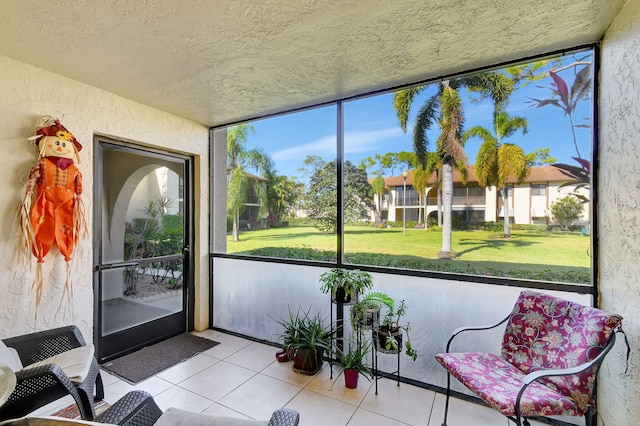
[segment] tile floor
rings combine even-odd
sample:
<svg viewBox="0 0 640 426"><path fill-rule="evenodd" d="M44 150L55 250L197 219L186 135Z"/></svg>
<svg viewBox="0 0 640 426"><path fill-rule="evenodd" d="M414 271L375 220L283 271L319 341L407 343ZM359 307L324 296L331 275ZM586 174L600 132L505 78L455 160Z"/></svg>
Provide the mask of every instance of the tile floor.
<svg viewBox="0 0 640 426"><path fill-rule="evenodd" d="M106 402L113 403L130 390L143 389L151 393L161 409L165 410L172 406L191 411L242 418L267 420L275 409L286 407L297 410L301 415L300 426L374 425L378 426L409 425L441 426L445 399L441 394L403 383L398 387L395 381L382 378L378 383L378 396L372 383L361 377L355 390L346 389L342 377L333 385L328 364L315 376L300 375L292 371L291 363L278 363L274 356L277 348L216 331L207 330L193 334L217 340L220 344L140 383L132 385L106 372L102 371ZM451 399L448 426L468 425L481 426L509 426L509 421L495 411L466 401ZM38 410L35 415L50 415L73 402L69 396Z"/></svg>

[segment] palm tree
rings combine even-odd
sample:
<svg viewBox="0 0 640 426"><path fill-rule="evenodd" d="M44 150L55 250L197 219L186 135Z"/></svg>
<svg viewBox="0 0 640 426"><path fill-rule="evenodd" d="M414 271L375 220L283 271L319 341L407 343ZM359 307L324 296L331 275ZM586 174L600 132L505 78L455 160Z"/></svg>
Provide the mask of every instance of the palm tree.
<svg viewBox="0 0 640 426"><path fill-rule="evenodd" d="M418 220L416 228L427 228L423 224L423 208L426 212L426 201L425 203L426 196L425 192L428 185L428 182L432 172L424 168L418 166L412 170L412 180L411 184L418 195L419 206L418 215ZM424 222L426 223L426 217Z"/></svg>
<svg viewBox="0 0 640 426"><path fill-rule="evenodd" d="M238 227L240 215L245 208L248 195L252 189L258 197L262 209L266 204L266 192L261 182L249 174L246 170L250 168L255 169L259 172L266 173L272 168L272 162L268 155L258 149L246 150L246 142L249 131L254 132L253 126L239 125L231 127L227 130L227 215L232 217L233 224L232 229L233 241L239 241Z"/></svg>
<svg viewBox="0 0 640 426"><path fill-rule="evenodd" d="M279 175L273 170L269 170L266 174L268 180L267 195L267 200L268 220L271 225L276 226L281 226L286 215L294 210L297 202L302 193L302 184L294 178Z"/></svg>
<svg viewBox="0 0 640 426"><path fill-rule="evenodd" d="M382 197L385 193L386 187L384 179L379 173L371 183L377 203L374 203L375 222L374 225L375 228L380 228L384 226L382 219Z"/></svg>
<svg viewBox="0 0 640 426"><path fill-rule="evenodd" d="M529 169L527 160L522 148L514 144L504 143L504 139L509 137L521 130L523 134L527 134L527 120L520 116L512 116L504 111L499 111L494 117L494 135L487 129L481 126L476 126L468 130L463 137L463 142L472 137L479 137L483 142L477 154L474 171L479 184L484 187L495 185L502 194L502 203L504 214L504 238L510 238L510 219L508 203L507 181L512 174L519 184L528 176Z"/></svg>
<svg viewBox="0 0 640 426"><path fill-rule="evenodd" d="M450 80L439 83L437 92L425 101L419 111L413 131L413 149L422 167L426 166L427 151L428 143L427 132L435 122L440 125L441 132L436 142L436 152L442 161L443 203L442 246L437 258L446 259L453 259L456 255L451 246L452 234L453 171L453 167L461 162L466 162L466 157L461 140L463 120L462 102L457 89L461 86L459 80ZM411 105L415 97L429 86L418 86L412 88L401 90L394 94L394 107L402 129L406 132Z"/></svg>

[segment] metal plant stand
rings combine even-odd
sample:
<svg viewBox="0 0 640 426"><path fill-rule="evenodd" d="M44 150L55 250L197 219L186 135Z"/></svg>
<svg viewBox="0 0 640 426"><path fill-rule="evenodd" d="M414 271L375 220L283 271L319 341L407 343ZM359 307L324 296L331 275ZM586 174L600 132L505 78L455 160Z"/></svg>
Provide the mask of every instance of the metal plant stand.
<svg viewBox="0 0 640 426"><path fill-rule="evenodd" d="M335 300L330 297L330 322L331 328L330 343L330 347L334 349L334 333L335 335L335 342L336 348L343 350L343 342L342 340L343 336L344 310L345 303L340 299ZM330 370L330 379L333 379L333 366L335 359L331 353L329 358ZM336 305L336 318L335 329L334 331L333 312L333 306Z"/></svg>
<svg viewBox="0 0 640 426"><path fill-rule="evenodd" d="M378 334L378 327L372 327L372 339L374 343L372 346L372 371L375 382L375 395L378 395L378 380L382 378L395 378L397 382L397 386L400 387L400 349L396 350L388 350L380 346L377 338ZM390 373L380 374L378 367L378 353L387 354L397 354L397 367L396 371Z"/></svg>

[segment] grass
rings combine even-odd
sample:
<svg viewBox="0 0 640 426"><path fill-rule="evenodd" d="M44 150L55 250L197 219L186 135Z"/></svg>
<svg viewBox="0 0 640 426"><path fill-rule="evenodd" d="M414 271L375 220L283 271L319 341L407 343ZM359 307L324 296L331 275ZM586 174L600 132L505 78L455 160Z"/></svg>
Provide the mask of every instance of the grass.
<svg viewBox="0 0 640 426"><path fill-rule="evenodd" d="M588 284L590 279L589 238L581 237L579 232L568 232L536 230L512 230L511 239L503 239L501 233L486 231L453 231L452 249L457 252L457 258L451 262L436 259L442 243L440 230L421 230L407 229L405 237L401 228L378 229L359 226L345 226L344 239L345 258L349 263L385 266L409 269L427 270L551 281ZM335 261L337 240L335 235L321 233L311 226L290 226L290 227L248 231L241 233L239 242L235 242L228 236L227 253L290 258Z"/></svg>

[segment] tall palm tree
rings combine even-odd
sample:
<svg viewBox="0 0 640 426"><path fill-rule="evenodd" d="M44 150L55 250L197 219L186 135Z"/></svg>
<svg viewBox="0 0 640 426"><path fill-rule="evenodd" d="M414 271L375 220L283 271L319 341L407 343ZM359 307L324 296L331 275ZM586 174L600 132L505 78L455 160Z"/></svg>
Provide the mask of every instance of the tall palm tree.
<svg viewBox="0 0 640 426"><path fill-rule="evenodd" d="M249 131L254 132L253 126L245 125L231 126L227 131L227 215L231 217L233 222L232 231L233 241L239 241L238 225L240 215L246 206L247 197L252 189L260 201L261 209L266 206L266 192L261 182L247 172L249 168L254 169L261 173L267 173L272 167L272 161L267 154L256 148L247 151L246 144Z"/></svg>
<svg viewBox="0 0 640 426"><path fill-rule="evenodd" d="M412 181L411 183L415 191L417 192L419 200L418 221L416 227L419 228L427 228L423 224L423 209L426 213L426 201L425 203L426 195L425 191L428 185L428 182L432 172L420 166L413 168L412 175ZM424 222L426 224L426 216Z"/></svg>
<svg viewBox="0 0 640 426"><path fill-rule="evenodd" d="M382 208L383 196L386 190L386 187L384 179L379 173L374 179L371 184L377 202L374 205L375 222L374 225L375 228L380 228L384 226L382 219Z"/></svg>
<svg viewBox="0 0 640 426"><path fill-rule="evenodd" d="M522 148L514 144L505 143L504 139L514 135L517 131L521 130L523 134L527 134L527 120L520 116L512 116L504 111L499 111L494 117L494 134L483 126L476 126L468 130L463 137L463 142L472 137L479 137L483 142L477 154L474 171L479 184L484 187L495 185L497 189L501 191L504 216L504 238L510 238L510 221L507 184L509 178L512 174L518 183L522 182L529 173L529 169L526 157Z"/></svg>
<svg viewBox="0 0 640 426"><path fill-rule="evenodd" d="M461 140L463 117L462 101L458 92L460 85L460 80L450 80L439 83L437 92L425 101L418 113L413 131L413 149L422 166L426 165L428 141L427 132L435 123L440 125L441 132L436 142L436 151L442 162L443 204L442 247L437 256L442 259L454 259L456 254L452 249L452 216L453 188L453 167L461 162L466 162L466 157ZM407 132L407 125L411 106L415 97L430 86L419 86L402 90L394 93L394 108L403 131Z"/></svg>

